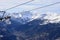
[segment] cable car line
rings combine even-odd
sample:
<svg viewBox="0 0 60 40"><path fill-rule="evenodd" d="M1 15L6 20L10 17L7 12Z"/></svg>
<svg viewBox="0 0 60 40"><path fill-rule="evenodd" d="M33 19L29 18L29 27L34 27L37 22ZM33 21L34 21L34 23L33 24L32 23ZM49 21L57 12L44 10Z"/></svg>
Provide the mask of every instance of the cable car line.
<svg viewBox="0 0 60 40"><path fill-rule="evenodd" d="M7 10L9 10L17 7L28 3L33 1L35 0L32 0L25 2L21 4L14 6L3 11L0 11L1 12L3 12L3 14L1 18L0 17L1 22L3 19L10 19L11 17L10 16L4 17L5 14Z"/></svg>
<svg viewBox="0 0 60 40"><path fill-rule="evenodd" d="M20 4L17 5L12 7L5 10L3 11L6 11L17 7L28 3L33 1L35 0L33 0Z"/></svg>
<svg viewBox="0 0 60 40"><path fill-rule="evenodd" d="M33 1L35 0L30 0L32 1L25 2L21 4L14 6L3 11L7 12L6 11L17 7L28 3ZM3 13L2 17L4 17L5 13Z"/></svg>
<svg viewBox="0 0 60 40"><path fill-rule="evenodd" d="M47 5L40 7L30 10L27 11L33 11L34 10L43 8L55 5L55 4L59 4L60 2L55 2L57 3L54 3ZM23 5L27 3L32 2L30 1L23 3L19 5L15 6L5 10L6 11L19 6ZM4 12L1 20L2 20L5 14L5 12ZM10 18L9 15L6 19Z"/></svg>
<svg viewBox="0 0 60 40"><path fill-rule="evenodd" d="M47 5L40 7L30 10L27 11L32 11L38 9L45 8L51 6L58 4L60 4L60 2L57 2Z"/></svg>

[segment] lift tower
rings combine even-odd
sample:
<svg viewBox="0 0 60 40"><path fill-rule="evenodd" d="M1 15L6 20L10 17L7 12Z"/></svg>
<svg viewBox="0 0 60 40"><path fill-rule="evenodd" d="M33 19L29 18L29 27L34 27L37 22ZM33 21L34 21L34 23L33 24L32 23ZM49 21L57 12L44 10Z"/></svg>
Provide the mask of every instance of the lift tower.
<svg viewBox="0 0 60 40"><path fill-rule="evenodd" d="M0 21L10 19L11 17L10 16L6 16L5 18L4 14L7 12L3 11L0 11L0 15L1 13L0 17Z"/></svg>

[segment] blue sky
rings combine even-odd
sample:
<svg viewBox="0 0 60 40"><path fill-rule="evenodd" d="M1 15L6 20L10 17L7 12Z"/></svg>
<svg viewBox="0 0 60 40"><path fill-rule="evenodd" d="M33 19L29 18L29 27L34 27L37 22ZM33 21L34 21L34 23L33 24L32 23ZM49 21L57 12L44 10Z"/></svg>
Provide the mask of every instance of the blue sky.
<svg viewBox="0 0 60 40"><path fill-rule="evenodd" d="M29 10L33 9L46 5L57 2L59 2L60 0L35 0L27 4L14 8L7 11L8 12L13 12L11 13L16 12L20 12ZM0 10L4 10L8 8L12 7L25 2L29 1L31 0L0 0ZM34 10L32 11L35 12L44 12L42 13L47 12L48 12L48 11L60 13L60 4L58 4L48 7L40 9Z"/></svg>

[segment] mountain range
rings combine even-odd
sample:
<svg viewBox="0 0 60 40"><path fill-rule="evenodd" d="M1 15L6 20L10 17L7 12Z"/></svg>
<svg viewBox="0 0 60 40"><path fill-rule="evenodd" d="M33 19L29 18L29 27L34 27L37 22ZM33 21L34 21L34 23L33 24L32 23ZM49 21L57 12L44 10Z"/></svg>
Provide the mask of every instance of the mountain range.
<svg viewBox="0 0 60 40"><path fill-rule="evenodd" d="M51 13L50 11L49 13L38 14L37 13L36 14L34 13L33 15L31 12L27 12L27 16L25 12L23 12L24 14L21 13L21 15L19 13L20 17L15 17L15 15L12 16L11 20L10 20L11 24L7 24L3 22L0 23L0 38L1 38L1 40L60 40L60 14L57 14L57 13ZM30 13L29 15L28 13ZM22 16L22 15L24 15ZM23 17L24 16L24 17ZM13 19L14 18L14 19Z"/></svg>

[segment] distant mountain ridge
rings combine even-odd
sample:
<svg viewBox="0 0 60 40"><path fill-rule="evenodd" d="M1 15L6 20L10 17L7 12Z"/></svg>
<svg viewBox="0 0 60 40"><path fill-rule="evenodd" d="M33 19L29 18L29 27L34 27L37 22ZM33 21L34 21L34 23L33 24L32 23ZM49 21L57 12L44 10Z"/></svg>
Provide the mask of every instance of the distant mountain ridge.
<svg viewBox="0 0 60 40"><path fill-rule="evenodd" d="M59 20L59 16L57 14L54 14L55 16L52 15L52 14L41 14L39 16L34 15L34 17L32 16L34 18L30 19L31 17L28 16L29 18L28 20L26 17L22 17L22 16L18 18L14 18L15 17L11 18L10 22L11 21L11 24L5 26L4 25L1 25L1 27L0 27L1 29L0 29L0 35L3 35L2 40L60 40L60 24L58 20ZM55 22L55 19L56 19L56 22ZM24 18L26 18L25 20ZM51 21L53 21L51 22ZM24 14L25 15L25 14ZM40 16L41 15L41 16ZM57 16L58 16L58 17ZM13 18L14 18L14 19ZM21 19L20 18L21 18ZM58 18L58 19L57 18ZM19 20L18 20L19 19ZM31 20L31 21L30 21ZM47 22L46 22L47 21ZM2 22L3 23L3 22Z"/></svg>
<svg viewBox="0 0 60 40"><path fill-rule="evenodd" d="M11 17L16 18L14 19L22 23L23 24L24 24L31 21L35 19L37 19L46 20L42 23L44 24L40 24L42 25L50 23L59 23L60 21L60 14L58 13L53 12L41 13L33 13L29 11L24 12L18 13L15 15L16 14L12 14L13 16ZM12 18L12 20L13 20L13 19Z"/></svg>

